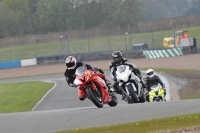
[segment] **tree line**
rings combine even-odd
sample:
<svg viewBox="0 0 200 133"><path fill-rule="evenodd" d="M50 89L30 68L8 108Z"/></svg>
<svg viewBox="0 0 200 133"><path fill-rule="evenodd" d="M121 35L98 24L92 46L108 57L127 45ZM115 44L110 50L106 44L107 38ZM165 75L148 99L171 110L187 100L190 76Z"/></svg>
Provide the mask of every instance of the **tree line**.
<svg viewBox="0 0 200 133"><path fill-rule="evenodd" d="M188 15L199 14L200 12L200 0L144 0L144 19L147 20L157 19L168 18L182 16Z"/></svg>
<svg viewBox="0 0 200 133"><path fill-rule="evenodd" d="M50 32L59 32L77 29L88 29L92 27L99 26L105 26L111 24L122 24L133 23L141 19L142 13L142 1L138 0L0 0L0 38L15 36L21 36L29 34L42 34Z"/></svg>
<svg viewBox="0 0 200 133"><path fill-rule="evenodd" d="M50 32L59 32L80 29L89 29L93 27L102 26L106 26L116 24L133 24L137 21L142 20L147 20L174 17L195 14L200 14L200 0L0 0L0 38L10 37L15 36L23 36L29 34L44 34Z"/></svg>

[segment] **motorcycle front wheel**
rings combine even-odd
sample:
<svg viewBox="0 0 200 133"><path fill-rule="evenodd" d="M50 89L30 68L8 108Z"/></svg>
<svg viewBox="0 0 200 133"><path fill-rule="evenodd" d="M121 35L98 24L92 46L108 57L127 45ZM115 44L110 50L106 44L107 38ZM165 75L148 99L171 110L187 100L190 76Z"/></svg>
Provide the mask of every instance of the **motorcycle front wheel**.
<svg viewBox="0 0 200 133"><path fill-rule="evenodd" d="M103 106L103 102L101 96L102 98L101 93L98 89L94 90L92 87L88 87L86 90L87 93L90 99L98 108L102 108Z"/></svg>
<svg viewBox="0 0 200 133"><path fill-rule="evenodd" d="M137 97L133 88L131 84L127 85L127 88L129 92L129 96L130 95L132 99L132 103L138 103L139 101L138 97Z"/></svg>

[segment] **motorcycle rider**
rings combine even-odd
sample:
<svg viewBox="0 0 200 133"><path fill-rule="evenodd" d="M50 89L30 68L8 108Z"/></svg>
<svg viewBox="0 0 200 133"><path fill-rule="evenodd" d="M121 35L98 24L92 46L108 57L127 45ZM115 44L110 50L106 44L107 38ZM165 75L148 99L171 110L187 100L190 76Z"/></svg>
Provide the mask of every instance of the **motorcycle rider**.
<svg viewBox="0 0 200 133"><path fill-rule="evenodd" d="M75 57L73 56L69 56L65 59L65 63L67 68L64 74L64 75L69 86L74 87L76 87L74 83L74 81L76 77L74 75L76 71L77 68L81 66L84 66L85 65L87 69L94 70L94 71L98 71L103 74L105 73L100 69L95 67L92 67L91 65L83 63L84 62L77 62ZM103 78L107 86L108 86L109 92L110 92L114 91L112 90L112 86L109 80L107 79L106 78L104 74L104 78ZM85 98L85 96L83 95L81 90L79 90L78 93L78 97L82 102Z"/></svg>
<svg viewBox="0 0 200 133"><path fill-rule="evenodd" d="M154 70L153 69L149 69L146 71L147 77L144 77L144 81L146 82L147 88L146 87L147 92L146 96L146 99L149 103L149 95L148 91L149 92L151 87L154 85L158 85L158 82L162 87L163 90L164 88L164 94L166 97L166 92L165 85L162 81L158 76L154 74Z"/></svg>
<svg viewBox="0 0 200 133"><path fill-rule="evenodd" d="M122 57L122 53L119 51L115 51L112 53L113 61L109 63L110 75L111 77L114 81L113 88L114 88L117 94L121 94L121 92L118 88L118 84L119 84L117 81L116 74L117 66L122 65L127 65L131 68L133 73L139 77L141 81L143 87L146 88L146 86L142 81L141 73L139 69L137 69L135 65L131 63L125 58ZM122 97L122 101L124 99L123 95Z"/></svg>

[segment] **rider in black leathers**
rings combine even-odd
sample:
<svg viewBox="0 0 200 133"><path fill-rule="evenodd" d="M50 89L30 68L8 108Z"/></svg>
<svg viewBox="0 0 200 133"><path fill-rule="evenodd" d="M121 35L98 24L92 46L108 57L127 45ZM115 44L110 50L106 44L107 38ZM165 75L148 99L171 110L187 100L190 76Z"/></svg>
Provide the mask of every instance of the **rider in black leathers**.
<svg viewBox="0 0 200 133"><path fill-rule="evenodd" d="M118 88L118 84L120 83L117 82L116 75L117 66L122 65L127 65L132 69L133 73L139 77L141 79L142 77L141 78L141 73L139 69L137 69L135 65L131 63L125 58L122 57L122 53L119 51L115 51L112 53L113 61L109 63L110 75L111 77L114 81L113 88L114 88L117 94L121 94L121 92ZM146 86L142 81L142 79L141 81L142 85L145 89L146 87Z"/></svg>
<svg viewBox="0 0 200 133"><path fill-rule="evenodd" d="M77 87L74 85L75 75L74 77L75 72L78 67L83 66L85 65L87 69L92 69L90 70L98 71L103 74L105 73L100 69L95 67L90 66L92 65L81 63L83 62L77 62L75 57L71 56L69 56L65 59L65 63L67 67L67 68L64 74L64 75L69 86L73 87ZM107 85L110 92L112 91L112 86L109 80L105 77L103 78L105 81L106 85ZM81 101L85 99L84 95L82 95L82 93L79 89L78 96Z"/></svg>
<svg viewBox="0 0 200 133"><path fill-rule="evenodd" d="M154 70L153 69L149 69L146 71L147 77L144 77L144 81L146 82L147 88L146 87L147 92L146 97L146 99L149 103L149 96L148 92L150 91L150 87L152 87L152 86L160 84L162 87L163 90L164 88L164 95L166 96L165 84L164 84L160 78L156 75L154 75Z"/></svg>

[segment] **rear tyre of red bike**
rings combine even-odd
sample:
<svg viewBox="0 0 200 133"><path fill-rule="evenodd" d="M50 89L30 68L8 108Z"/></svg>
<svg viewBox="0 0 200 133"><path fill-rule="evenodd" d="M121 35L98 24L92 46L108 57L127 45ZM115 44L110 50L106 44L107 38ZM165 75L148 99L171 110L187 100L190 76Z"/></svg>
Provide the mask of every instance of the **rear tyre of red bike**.
<svg viewBox="0 0 200 133"><path fill-rule="evenodd" d="M86 90L87 93L90 99L98 108L102 108L103 107L103 103L101 93L98 89L94 90L92 87L88 87Z"/></svg>
<svg viewBox="0 0 200 133"><path fill-rule="evenodd" d="M112 107L113 107L117 105L118 104L118 100L116 94L114 92L112 95L112 101L107 104Z"/></svg>

